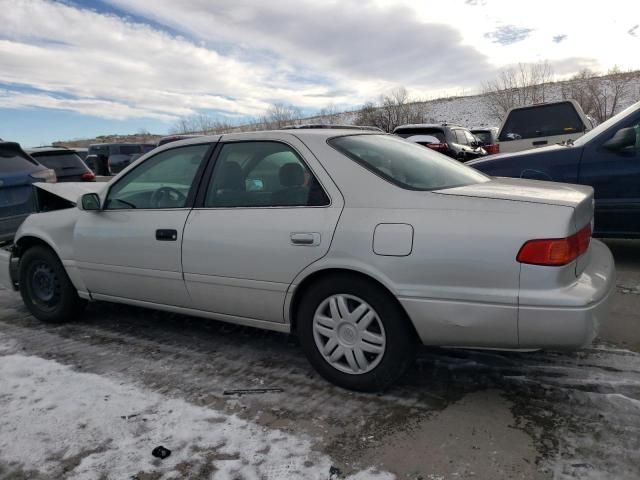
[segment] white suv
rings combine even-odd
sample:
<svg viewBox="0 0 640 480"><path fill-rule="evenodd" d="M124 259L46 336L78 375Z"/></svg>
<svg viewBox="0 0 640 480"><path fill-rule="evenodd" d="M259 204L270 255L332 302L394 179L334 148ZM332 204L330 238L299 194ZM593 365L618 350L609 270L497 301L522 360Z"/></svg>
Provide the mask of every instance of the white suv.
<svg viewBox="0 0 640 480"><path fill-rule="evenodd" d="M504 121L501 126L498 136L499 152L515 152L575 140L595 126L595 121L586 115L578 103L574 100L564 100L559 102L535 104L523 107L516 107L509 110Z"/></svg>

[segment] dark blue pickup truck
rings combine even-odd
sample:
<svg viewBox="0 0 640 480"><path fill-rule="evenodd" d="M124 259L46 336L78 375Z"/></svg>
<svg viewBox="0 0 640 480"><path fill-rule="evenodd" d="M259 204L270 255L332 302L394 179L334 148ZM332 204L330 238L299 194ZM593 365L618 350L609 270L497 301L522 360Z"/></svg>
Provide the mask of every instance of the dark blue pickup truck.
<svg viewBox="0 0 640 480"><path fill-rule="evenodd" d="M595 189L595 237L640 238L640 101L600 125L572 143L556 145L509 154L501 154L465 163L491 176L514 177L589 185Z"/></svg>

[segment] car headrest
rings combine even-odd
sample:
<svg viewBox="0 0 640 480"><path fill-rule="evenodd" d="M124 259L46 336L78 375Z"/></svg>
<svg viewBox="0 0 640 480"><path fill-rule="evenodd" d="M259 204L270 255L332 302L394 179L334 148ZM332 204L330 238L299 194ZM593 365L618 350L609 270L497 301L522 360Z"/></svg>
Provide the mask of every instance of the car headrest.
<svg viewBox="0 0 640 480"><path fill-rule="evenodd" d="M280 182L282 186L287 187L291 187L302 186L304 183L304 171L301 165L297 163L287 163L280 168L279 173Z"/></svg>
<svg viewBox="0 0 640 480"><path fill-rule="evenodd" d="M219 188L225 190L245 190L245 184L244 175L241 167L237 162L229 161L221 164L220 175L221 180Z"/></svg>

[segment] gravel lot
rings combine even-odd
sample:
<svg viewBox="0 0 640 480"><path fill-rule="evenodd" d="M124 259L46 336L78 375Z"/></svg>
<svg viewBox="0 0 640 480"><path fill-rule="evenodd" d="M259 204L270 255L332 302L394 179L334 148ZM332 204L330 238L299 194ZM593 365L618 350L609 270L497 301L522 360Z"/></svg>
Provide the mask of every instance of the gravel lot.
<svg viewBox="0 0 640 480"><path fill-rule="evenodd" d="M307 363L294 337L187 317L101 303L91 304L84 321L60 326L43 325L28 315L16 293L0 289L0 479L206 479L354 478L446 480L451 479L640 479L640 242L609 241L618 263L618 286L612 317L594 346L577 352L506 353L423 348L409 373L396 388L382 395L357 394L334 388L318 377ZM282 391L248 394L224 394L230 389L276 388ZM164 461L151 456L152 449L160 444L173 451Z"/></svg>

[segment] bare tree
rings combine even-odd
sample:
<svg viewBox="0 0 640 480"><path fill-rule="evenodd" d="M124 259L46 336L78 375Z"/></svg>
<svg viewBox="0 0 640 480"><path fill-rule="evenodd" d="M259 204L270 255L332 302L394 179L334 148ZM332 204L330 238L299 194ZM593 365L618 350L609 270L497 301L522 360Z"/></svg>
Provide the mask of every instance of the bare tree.
<svg viewBox="0 0 640 480"><path fill-rule="evenodd" d="M508 110L514 107L543 102L547 100L548 90L548 85L553 79L553 73L548 61L536 63L521 63L516 66L501 71L496 79L484 83L482 88L490 113L496 120L501 121Z"/></svg>
<svg viewBox="0 0 640 480"><path fill-rule="evenodd" d="M358 113L355 123L358 125L365 125L378 127L387 132L391 132L396 127L403 124L412 123L423 123L427 120L426 103L412 99L404 87L400 87L387 94L381 96L377 104L372 102L366 103Z"/></svg>
<svg viewBox="0 0 640 480"><path fill-rule="evenodd" d="M180 118L169 132L176 134L211 134L224 133L230 131L234 128L233 124L230 122L218 119L202 114L194 115Z"/></svg>
<svg viewBox="0 0 640 480"><path fill-rule="evenodd" d="M340 112L335 105L331 104L321 109L320 110L316 118L320 123L328 125L333 125L341 123L340 120Z"/></svg>
<svg viewBox="0 0 640 480"><path fill-rule="evenodd" d="M267 110L265 114L261 119L265 129L278 129L288 125L299 124L302 117L301 111L296 107L279 103L273 103Z"/></svg>
<svg viewBox="0 0 640 480"><path fill-rule="evenodd" d="M582 70L562 86L562 98L576 100L586 114L591 116L599 122L603 122L618 112L622 100L629 92L632 83L637 73L622 71L615 65L605 76L601 76L597 73L587 69Z"/></svg>

